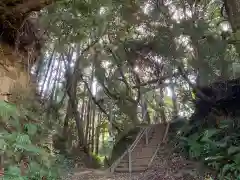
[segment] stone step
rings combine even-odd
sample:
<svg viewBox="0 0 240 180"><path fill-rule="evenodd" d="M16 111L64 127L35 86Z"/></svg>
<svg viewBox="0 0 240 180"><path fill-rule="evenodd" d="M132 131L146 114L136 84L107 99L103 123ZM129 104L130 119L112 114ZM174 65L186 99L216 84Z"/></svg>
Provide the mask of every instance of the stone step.
<svg viewBox="0 0 240 180"><path fill-rule="evenodd" d="M151 155L154 153L155 153L155 152L157 148L159 143L155 144L153 144L152 146L152 144L147 146L141 147L139 147L133 150L131 154L132 158L133 159L139 156L145 156L146 154ZM124 160L128 160L129 156L128 154L124 157L123 158Z"/></svg>
<svg viewBox="0 0 240 180"><path fill-rule="evenodd" d="M144 135L133 150L131 154L132 164L132 172L136 172L145 171L148 167L148 165L151 159L157 148L159 143L161 143L162 138L165 130L165 127L162 125L156 125L151 130L148 135L149 139L148 140L148 144L146 144L146 139L145 135ZM129 172L128 165L129 167L129 158L128 153L121 161L115 170L115 172Z"/></svg>
<svg viewBox="0 0 240 180"><path fill-rule="evenodd" d="M131 156L132 161L133 161L140 159L138 160L143 159L151 158L153 154L152 153L150 154L142 154L139 156ZM128 162L129 160L129 158L125 158L127 159L122 159L122 162Z"/></svg>
<svg viewBox="0 0 240 180"><path fill-rule="evenodd" d="M151 157L147 158L145 158L133 160L132 162L132 166L147 166L149 164ZM124 161L120 163L117 167L128 167L129 163L128 161Z"/></svg>
<svg viewBox="0 0 240 180"><path fill-rule="evenodd" d="M142 155L144 156L140 156L132 157L132 162L141 161L142 159L146 160L151 159L152 155ZM120 162L127 163L130 161L128 159L122 159L122 161Z"/></svg>
<svg viewBox="0 0 240 180"><path fill-rule="evenodd" d="M145 153L152 153L152 151L155 151L157 147L157 145L153 145L155 146L146 146L138 149L134 149L131 154L134 155L134 154Z"/></svg>
<svg viewBox="0 0 240 180"><path fill-rule="evenodd" d="M148 139L148 144L152 142L155 142L159 140L159 137L157 136L153 136L153 137ZM146 144L146 139L144 138L140 140L137 145L141 144L145 145L143 144Z"/></svg>
<svg viewBox="0 0 240 180"><path fill-rule="evenodd" d="M152 155L147 155L143 156L140 156L133 159L132 158L132 163L144 161L147 161L151 159L152 157ZM119 163L128 163L129 162L128 159L124 159Z"/></svg>
<svg viewBox="0 0 240 180"><path fill-rule="evenodd" d="M144 171L149 167L147 166L138 166L136 167L132 167L132 172L140 172ZM120 172L118 173L122 172L121 173L125 172L129 172L129 168L127 167L120 167L122 168L117 167L115 170L115 172Z"/></svg>
<svg viewBox="0 0 240 180"><path fill-rule="evenodd" d="M150 143L146 145L138 146L135 147L133 151L134 151L137 150L135 151L141 150L141 151L147 148L152 148L153 149L157 147L160 142L155 142L157 143Z"/></svg>

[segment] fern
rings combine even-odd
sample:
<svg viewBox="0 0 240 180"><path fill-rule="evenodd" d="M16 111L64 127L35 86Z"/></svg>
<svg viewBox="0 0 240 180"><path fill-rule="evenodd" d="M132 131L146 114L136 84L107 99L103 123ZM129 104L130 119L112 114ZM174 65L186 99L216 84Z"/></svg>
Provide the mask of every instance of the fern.
<svg viewBox="0 0 240 180"><path fill-rule="evenodd" d="M37 132L37 126L33 124L28 123L27 125L26 123L24 127L27 132L27 134L31 135L32 136L36 134Z"/></svg>
<svg viewBox="0 0 240 180"><path fill-rule="evenodd" d="M224 125L224 128L220 129L208 129L203 131L202 133L200 132L195 133L188 137L181 137L180 139L185 147L188 151L190 157L197 159L202 160L208 165L215 169L219 172L218 177L220 179L238 179L240 172L240 141L238 133L233 131L231 132L228 130L231 128L229 123L228 126ZM223 136L225 131L230 132L227 136Z"/></svg>
<svg viewBox="0 0 240 180"><path fill-rule="evenodd" d="M17 107L13 105L1 100L0 103L0 115L5 121L6 119L9 120L12 116L15 119L17 119L20 114L19 113L17 108L15 108Z"/></svg>
<svg viewBox="0 0 240 180"><path fill-rule="evenodd" d="M32 180L37 180L42 179L43 176L50 180L54 179L58 179L59 173L58 168L52 169L53 166L59 167L58 164L54 165L55 162L54 157L50 157L50 154L38 145L37 146L38 142L41 138L41 134L42 126L39 124L35 124L36 121L29 121L34 116L28 109L24 109L22 105L20 109L16 106L12 104L8 103L4 101L0 101L0 118L5 127L6 130L2 130L0 134L0 152L6 157L4 177L4 180ZM30 161L29 163L29 167L26 169L25 176L20 175L22 174L19 164L21 161L22 156L28 157Z"/></svg>

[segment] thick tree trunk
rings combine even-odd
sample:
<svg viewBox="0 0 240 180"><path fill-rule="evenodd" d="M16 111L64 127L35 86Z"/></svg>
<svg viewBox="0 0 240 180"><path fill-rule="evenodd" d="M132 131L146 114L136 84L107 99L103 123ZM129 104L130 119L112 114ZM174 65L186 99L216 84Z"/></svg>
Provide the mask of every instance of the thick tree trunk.
<svg viewBox="0 0 240 180"><path fill-rule="evenodd" d="M69 97L69 101L70 101L73 114L73 115L75 119L78 135L79 146L83 148L86 153L87 151L87 147L84 141L83 121L80 117L80 114L78 110L78 104L77 100L76 93L77 86L79 73L78 74L79 69L80 59L78 58L75 64L74 71L72 75L68 75L68 82L72 82L70 87L68 88L67 89L67 93Z"/></svg>
<svg viewBox="0 0 240 180"><path fill-rule="evenodd" d="M228 20L231 25L234 35L234 41L236 41L235 45L236 49L236 50L240 57L240 43L239 45L240 37L240 1L238 0L223 0L225 7L226 12L228 17Z"/></svg>
<svg viewBox="0 0 240 180"><path fill-rule="evenodd" d="M69 99L68 103L67 110L64 121L63 132L63 136L65 139L66 141L68 138L68 128L69 120L72 116L71 117L72 112L71 103Z"/></svg>
<svg viewBox="0 0 240 180"><path fill-rule="evenodd" d="M160 90L160 94L159 92L160 97L159 101L160 111L161 122L166 123L167 123L167 120L165 112L164 101L164 94L163 90L164 90L161 86Z"/></svg>
<svg viewBox="0 0 240 180"><path fill-rule="evenodd" d="M16 3L16 5L13 9L14 12L18 12L22 14L27 14L33 11L40 11L40 10L54 2L54 0L22 0L21 3Z"/></svg>
<svg viewBox="0 0 240 180"><path fill-rule="evenodd" d="M178 115L178 111L177 96L175 90L175 84L174 86L173 81L171 78L170 83L170 87L172 94L173 109L173 117L177 117Z"/></svg>
<svg viewBox="0 0 240 180"><path fill-rule="evenodd" d="M93 106L92 119L92 126L91 141L91 152L94 152L94 150L95 140L94 142L95 138L94 139L95 135L95 114L96 108L97 107Z"/></svg>
<svg viewBox="0 0 240 180"><path fill-rule="evenodd" d="M85 122L86 120L85 127L85 141L84 139L85 143L86 144L87 144L89 137L90 132L89 129L91 121L91 100L89 96L88 100L86 113Z"/></svg>
<svg viewBox="0 0 240 180"><path fill-rule="evenodd" d="M238 32L236 31L240 30L240 1L238 0L223 0L225 7L226 12L228 16L228 19L232 27L233 31L234 32Z"/></svg>
<svg viewBox="0 0 240 180"><path fill-rule="evenodd" d="M141 101L142 107L142 113L143 121L147 123L148 124L152 123L151 122L150 117L148 110L148 106L147 103L144 96L143 98L142 96L142 103Z"/></svg>
<svg viewBox="0 0 240 180"><path fill-rule="evenodd" d="M43 95L45 85L46 85L48 74L49 76L49 70L51 74L52 65L53 67L54 63L54 58L55 50L53 50L49 60L48 61L47 69L43 80L43 84L42 85L40 94Z"/></svg>

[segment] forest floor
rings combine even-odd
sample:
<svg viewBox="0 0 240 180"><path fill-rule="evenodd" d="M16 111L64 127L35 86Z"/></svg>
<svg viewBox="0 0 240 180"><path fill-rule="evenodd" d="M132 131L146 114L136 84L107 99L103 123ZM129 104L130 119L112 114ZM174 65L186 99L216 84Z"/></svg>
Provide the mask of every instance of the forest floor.
<svg viewBox="0 0 240 180"><path fill-rule="evenodd" d="M213 173L209 171L202 167L199 163L187 160L178 154L173 153L173 149L166 145L159 150L158 155L150 168L144 172L134 173L131 174L127 173L114 173L112 174L107 171L103 171L90 169L80 169L76 170L74 174L66 179L69 180L208 180L209 175L213 178Z"/></svg>

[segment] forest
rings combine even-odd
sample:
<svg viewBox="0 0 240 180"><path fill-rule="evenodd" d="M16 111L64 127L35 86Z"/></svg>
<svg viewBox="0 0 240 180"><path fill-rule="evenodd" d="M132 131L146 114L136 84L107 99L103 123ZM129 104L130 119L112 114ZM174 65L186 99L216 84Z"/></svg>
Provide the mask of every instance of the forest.
<svg viewBox="0 0 240 180"><path fill-rule="evenodd" d="M240 180L240 17L240 0L228 0L0 0L0 7L0 162L0 178L7 180L89 180L122 180L126 179L147 180L198 180ZM138 160L148 155L147 163Z"/></svg>

